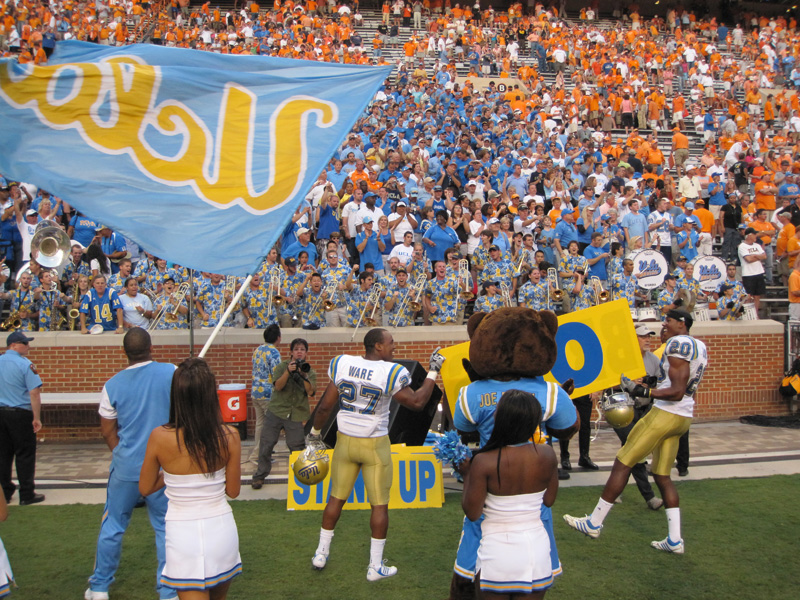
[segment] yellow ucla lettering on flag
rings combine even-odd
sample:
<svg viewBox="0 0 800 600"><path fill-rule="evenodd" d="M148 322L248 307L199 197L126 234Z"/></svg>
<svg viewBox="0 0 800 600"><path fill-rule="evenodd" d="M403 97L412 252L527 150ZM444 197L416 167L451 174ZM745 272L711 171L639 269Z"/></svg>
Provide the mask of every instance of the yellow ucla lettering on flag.
<svg viewBox="0 0 800 600"><path fill-rule="evenodd" d="M389 73L391 69L253 56L235 56L148 45L110 47L78 42L60 42L46 66L20 65L15 59L0 59L0 116L2 120L0 173L40 186L130 238L157 255L186 266L234 275L249 273L277 239L320 172Z"/></svg>
<svg viewBox="0 0 800 600"><path fill-rule="evenodd" d="M621 299L559 316L556 340L558 350L556 363L550 373L545 375L545 380L561 383L572 377L575 382L574 398L619 385L621 373L633 379L646 375L646 373L627 301ZM469 358L469 341L439 351L447 357L440 372L451 411L455 411L455 402L460 388L471 383L462 365L462 358Z"/></svg>

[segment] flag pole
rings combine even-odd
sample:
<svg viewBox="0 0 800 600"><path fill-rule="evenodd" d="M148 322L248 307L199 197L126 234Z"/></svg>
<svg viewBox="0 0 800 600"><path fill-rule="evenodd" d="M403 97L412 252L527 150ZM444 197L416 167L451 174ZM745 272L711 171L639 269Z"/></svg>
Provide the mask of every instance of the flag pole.
<svg viewBox="0 0 800 600"><path fill-rule="evenodd" d="M188 307L189 310L188 315L189 328L190 332L189 339L189 344L190 358L194 358L194 346L195 342L194 335L194 311L195 307L194 302L194 269L189 268L189 283L190 287L188 297L189 298Z"/></svg>
<svg viewBox="0 0 800 600"><path fill-rule="evenodd" d="M223 315L213 330L209 338L198 355L199 359L204 357L210 348L217 335L230 315L233 311L245 292L254 276L259 272L266 257L265 254L259 261L254 271L248 275L232 299Z"/></svg>

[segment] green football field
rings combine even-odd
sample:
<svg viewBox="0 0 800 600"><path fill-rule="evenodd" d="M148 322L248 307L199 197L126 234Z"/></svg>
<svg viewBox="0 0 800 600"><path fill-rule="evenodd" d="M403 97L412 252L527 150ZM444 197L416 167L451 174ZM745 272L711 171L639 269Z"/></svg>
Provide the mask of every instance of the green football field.
<svg viewBox="0 0 800 600"><path fill-rule="evenodd" d="M778 476L769 478L678 482L682 505L683 533L687 550L685 556L665 555L650 548L649 541L666 537L666 514L648 510L635 488L629 485L620 504L614 507L601 537L594 541L567 528L560 516L565 513L584 515L594 507L600 488L569 488L561 491L555 506L557 543L565 570L547 598L584 600L592 598L630 600L690 599L726 600L735 598L789 600L800 598L800 571L797 567L800 547L800 476ZM445 599L448 591L461 523L460 494L448 494L444 508L392 511L385 557L400 569L396 578L369 584L365 579L369 548L368 512L346 510L338 526L327 568L321 572L313 571L309 563L317 544L320 512L287 512L283 501L233 502L239 532L244 574L233 582L229 599ZM20 587L12 592L12 600L82 599L93 564L94 550L102 506L11 507L8 521L0 524L1 533ZM146 509L138 509L124 540L122 563L111 591L112 600L154 599L155 555Z"/></svg>

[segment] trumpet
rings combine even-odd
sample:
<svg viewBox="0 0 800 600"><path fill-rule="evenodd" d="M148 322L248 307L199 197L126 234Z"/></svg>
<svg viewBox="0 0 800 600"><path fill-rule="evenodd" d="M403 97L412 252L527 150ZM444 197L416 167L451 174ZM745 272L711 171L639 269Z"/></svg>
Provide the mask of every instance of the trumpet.
<svg viewBox="0 0 800 600"><path fill-rule="evenodd" d="M509 286L504 282L500 282L500 287L501 295L504 307L508 308L512 307L512 303Z"/></svg>
<svg viewBox="0 0 800 600"><path fill-rule="evenodd" d="M384 292L385 288L380 283L376 283L371 288L363 309L362 310L354 332L350 339L354 339L357 331L363 321L366 326L370 327L374 327L378 324L374 317L380 298L380 294ZM369 317L366 317L367 306L372 305L372 310Z"/></svg>
<svg viewBox="0 0 800 600"><path fill-rule="evenodd" d="M317 300L314 305L309 317L314 316L319 308L320 304L322 304L323 309L326 313L332 311L336 306L334 302L330 299L336 294L337 288L337 284L336 280L331 280L321 292Z"/></svg>
<svg viewBox="0 0 800 600"><path fill-rule="evenodd" d="M22 325L22 320L19 311L12 311L4 322L0 325L6 331L19 329Z"/></svg>
<svg viewBox="0 0 800 600"><path fill-rule="evenodd" d="M420 298L425 286L427 280L425 274L422 274L417 277L404 296L397 310L393 326L397 326L403 314L407 307L411 309L412 315L421 309L421 305ZM410 297L413 293L413 299Z"/></svg>
<svg viewBox="0 0 800 600"><path fill-rule="evenodd" d="M563 290L560 289L558 275L556 269L551 267L547 271L548 306L551 294L550 289L551 285L554 288L552 292L552 299L556 302L561 302L563 299Z"/></svg>
<svg viewBox="0 0 800 600"><path fill-rule="evenodd" d="M602 289L602 283L600 278L596 276L592 276L589 280L589 284L590 284L594 292L595 300L595 306L608 301L610 297L608 291Z"/></svg>
<svg viewBox="0 0 800 600"><path fill-rule="evenodd" d="M468 289L470 286L469 263L466 259L459 260L458 277L458 285L460 289L463 285L464 289L459 291L459 296L461 300L468 301L474 299L475 295Z"/></svg>

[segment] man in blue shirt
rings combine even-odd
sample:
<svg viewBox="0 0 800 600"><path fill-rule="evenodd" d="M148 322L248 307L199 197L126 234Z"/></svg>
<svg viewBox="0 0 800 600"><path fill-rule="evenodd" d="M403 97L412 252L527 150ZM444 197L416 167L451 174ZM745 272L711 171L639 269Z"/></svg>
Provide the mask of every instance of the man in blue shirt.
<svg viewBox="0 0 800 600"><path fill-rule="evenodd" d="M98 225L96 231L100 238L101 249L106 256L110 261L112 274L118 273L119 269L118 263L123 258L130 258L126 246L124 237L113 232L108 226L102 225Z"/></svg>
<svg viewBox="0 0 800 600"><path fill-rule="evenodd" d="M568 246L571 241L578 241L578 232L574 222L574 212L562 212L561 219L555 227L555 233L554 244L557 252L560 256Z"/></svg>
<svg viewBox="0 0 800 600"><path fill-rule="evenodd" d="M109 600L108 591L120 561L122 537L129 523L134 508L140 497L138 485L140 471L151 431L169 422L170 416L170 394L174 365L152 361L150 335L142 328L133 328L124 336L123 345L129 366L110 379L103 388L99 409L101 420L101 432L112 454L108 483L107 498L97 544L95 568L84 596L86 600ZM174 598L176 593L160 584L160 578L165 562L165 520L167 500L163 488L145 498L151 524L154 530L158 563L156 581L156 588L162 600Z"/></svg>
<svg viewBox="0 0 800 600"><path fill-rule="evenodd" d="M7 504L17 489L11 479L11 465L15 461L19 486L20 505L28 505L41 502L45 499L44 495L35 493L34 477L36 454L36 434L42 427L40 414L42 381L31 361L27 359L29 344L34 339L17 330L7 337L7 350L0 358L0 481Z"/></svg>
<svg viewBox="0 0 800 600"><path fill-rule="evenodd" d="M310 242L310 231L307 227L302 227L296 231L297 241L289 245L283 252L283 258L298 258L299 253L305 250L308 254L308 263L312 265L317 265L317 251L315 245Z"/></svg>
<svg viewBox="0 0 800 600"><path fill-rule="evenodd" d="M591 244L584 249L583 254L590 266L589 277L597 276L601 281L606 282L607 278L606 260L610 258L610 254L603 249L603 233L599 232L595 232L591 234Z"/></svg>
<svg viewBox="0 0 800 600"><path fill-rule="evenodd" d="M632 238L638 236L642 237L643 247L647 247L648 240L647 237L648 229L647 218L639 212L640 205L639 200L634 198L629 201L629 205L630 212L623 217L621 224L625 234L626 245L630 247Z"/></svg>

